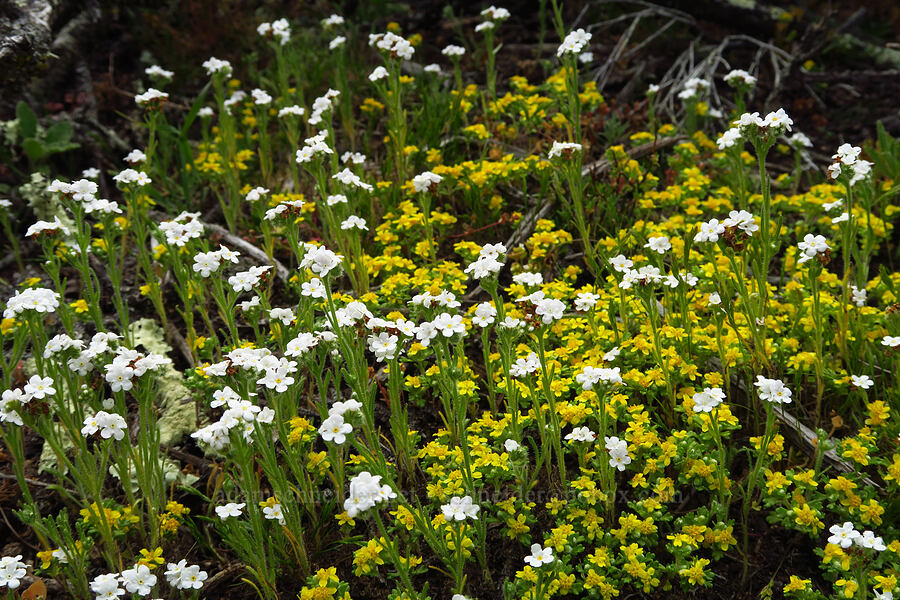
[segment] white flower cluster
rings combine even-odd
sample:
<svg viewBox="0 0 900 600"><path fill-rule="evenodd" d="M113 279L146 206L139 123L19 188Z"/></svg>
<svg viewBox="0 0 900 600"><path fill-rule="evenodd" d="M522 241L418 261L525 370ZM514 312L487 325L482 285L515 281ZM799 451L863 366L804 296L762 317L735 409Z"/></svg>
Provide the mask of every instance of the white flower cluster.
<svg viewBox="0 0 900 600"><path fill-rule="evenodd" d="M159 229L165 234L167 244L183 248L189 240L201 237L204 231L204 226L199 220L200 212L192 213L184 211L170 221L164 221L159 224Z"/></svg>
<svg viewBox="0 0 900 600"><path fill-rule="evenodd" d="M265 37L270 36L279 41L280 45L284 46L290 39L291 32L289 22L283 18L270 23L266 22L260 24L257 28L258 34Z"/></svg>
<svg viewBox="0 0 900 600"><path fill-rule="evenodd" d="M352 186L363 189L369 192L373 191L374 187L370 184L366 183L355 173L348 168L346 168L331 177L335 179L343 184Z"/></svg>
<svg viewBox="0 0 900 600"><path fill-rule="evenodd" d="M22 555L6 556L0 558L0 587L6 587L10 590L20 587L21 581L25 576L27 572L27 565L21 561Z"/></svg>
<svg viewBox="0 0 900 600"><path fill-rule="evenodd" d="M487 302L483 302L475 306L471 319L473 324L483 328L493 324L497 315L497 311L491 303Z"/></svg>
<svg viewBox="0 0 900 600"><path fill-rule="evenodd" d="M529 302L534 305L534 311L537 316L541 317L541 322L545 325L551 324L555 321L561 319L565 310L565 305L561 300L553 298L548 298L543 291L537 291L530 294L516 299L516 302Z"/></svg>
<svg viewBox="0 0 900 600"><path fill-rule="evenodd" d="M415 192L424 192L433 191L442 180L442 177L430 171L426 171L415 176L412 181Z"/></svg>
<svg viewBox="0 0 900 600"><path fill-rule="evenodd" d="M263 89L256 88L251 91L251 96L253 100L255 105L261 106L265 106L270 105L273 99L271 95Z"/></svg>
<svg viewBox="0 0 900 600"><path fill-rule="evenodd" d="M582 53L583 50L589 43L593 34L585 31L582 27L569 33L558 48L556 56L560 57L565 54L572 54L576 55Z"/></svg>
<svg viewBox="0 0 900 600"><path fill-rule="evenodd" d="M786 404L791 403L792 391L786 387L783 381L776 379L768 379L759 374L753 386L757 387L760 399L771 403Z"/></svg>
<svg viewBox="0 0 900 600"><path fill-rule="evenodd" d="M724 76L724 81L729 85L736 88L741 87L752 88L757 83L757 78L751 75L747 71L740 69L732 70Z"/></svg>
<svg viewBox="0 0 900 600"><path fill-rule="evenodd" d="M323 246L317 246L306 243L304 246L306 251L300 265L300 269L308 269L320 277L324 277L332 270L341 265L342 257Z"/></svg>
<svg viewBox="0 0 900 600"><path fill-rule="evenodd" d="M8 299L3 314L4 319L11 319L28 310L32 310L38 313L50 313L55 312L59 305L60 295L52 290L45 288L28 288L22 291L16 290L13 296Z"/></svg>
<svg viewBox="0 0 900 600"><path fill-rule="evenodd" d="M853 545L862 548L875 550L880 552L886 550L886 546L881 537L875 535L873 531L869 530L862 532L857 531L852 522L846 522L841 525L832 525L828 531L832 534L827 541L830 544L837 545L842 548L846 549Z"/></svg>
<svg viewBox="0 0 900 600"><path fill-rule="evenodd" d="M455 521L462 521L468 519L478 520L477 514L480 510L480 506L474 504L471 496L467 495L463 497L455 496L450 499L449 503L441 506L442 513L446 521L450 522Z"/></svg>
<svg viewBox="0 0 900 600"><path fill-rule="evenodd" d="M610 384L623 384L619 367L610 368L587 366L575 378L577 383L581 384L583 390L590 390L601 381Z"/></svg>
<svg viewBox="0 0 900 600"><path fill-rule="evenodd" d="M565 440L570 441L590 443L596 440L596 434L586 426L581 427L575 427L570 433L565 436Z"/></svg>
<svg viewBox="0 0 900 600"><path fill-rule="evenodd" d="M54 216L54 220L51 222L40 220L29 226L24 237L31 237L40 235L44 233L54 234L61 231L64 235L69 235L70 231L60 220L58 216Z"/></svg>
<svg viewBox="0 0 900 600"><path fill-rule="evenodd" d="M487 244L481 248L478 258L467 266L464 272L479 280L490 275L496 275L502 268L504 263L500 260L501 255L505 255L507 251L505 245L501 243L495 244Z"/></svg>
<svg viewBox="0 0 900 600"><path fill-rule="evenodd" d="M133 386L133 378L142 376L148 371L154 371L171 362L168 358L152 353L145 355L133 349L120 347L115 351L115 355L111 363L105 365L105 378L113 392L130 391ZM85 352L89 355L97 356L96 347L93 342ZM107 336L107 340L113 339Z"/></svg>
<svg viewBox="0 0 900 600"><path fill-rule="evenodd" d="M329 408L328 415L319 428L318 432L326 442L332 442L338 445L342 445L346 440L346 435L353 432L353 426L345 421L344 416L349 412L359 412L362 407L361 403L352 397L346 401L337 401Z"/></svg>
<svg viewBox="0 0 900 600"><path fill-rule="evenodd" d="M849 184L852 186L868 177L871 173L872 163L859 158L862 148L845 143L838 147L837 152L832 157L833 162L828 168L829 175L832 179L836 179L842 174L844 165L849 168L850 177Z"/></svg>
<svg viewBox="0 0 900 600"><path fill-rule="evenodd" d="M370 34L369 39L369 44L388 54L393 58L399 58L407 60L411 59L415 51L415 49L409 41L402 37L390 32L382 34Z"/></svg>
<svg viewBox="0 0 900 600"><path fill-rule="evenodd" d="M96 212L105 214L122 213L121 209L116 202L97 198L98 187L97 183L88 179L81 179L71 183L66 183L56 179L46 188L49 192L62 194L70 197L81 204L81 208L88 214ZM43 221L38 221L26 232L26 238L45 230L62 229L64 233L68 235L68 229L62 226L58 218L54 216L54 222L50 223Z"/></svg>
<svg viewBox="0 0 900 600"><path fill-rule="evenodd" d="M237 264L240 253L232 250L221 244L219 250L215 251L197 253L194 257L194 262L192 270L203 278L207 278L220 267L222 261L228 261Z"/></svg>
<svg viewBox="0 0 900 600"><path fill-rule="evenodd" d="M302 117L305 113L305 109L297 105L290 105L280 109L277 115L280 118L284 118L290 116Z"/></svg>
<svg viewBox="0 0 900 600"><path fill-rule="evenodd" d="M235 428L242 432L244 439L249 442L252 438L256 423L271 423L276 415L271 408L257 406L226 385L223 389L213 392L213 400L210 404L211 408L226 407L219 420L192 433L192 437L218 451L223 450L228 444L230 439L229 432ZM244 348L234 350L226 356L227 360L207 367L205 372L209 375L224 375L229 365L264 372L264 376L257 380L256 384L263 384L280 392L286 391L288 386L294 383L294 378L289 375L296 370L296 362L277 358L269 350Z"/></svg>
<svg viewBox="0 0 900 600"><path fill-rule="evenodd" d="M368 227L366 223L365 219L355 215L351 215L341 222L341 229L344 230L357 229L365 231L368 231Z"/></svg>
<svg viewBox="0 0 900 600"><path fill-rule="evenodd" d="M102 410L93 415L85 417L81 431L82 435L87 436L93 435L99 431L102 438L107 439L114 438L118 441L123 440L127 424L125 420L121 415L114 413L109 413Z"/></svg>
<svg viewBox="0 0 900 600"><path fill-rule="evenodd" d="M709 413L725 400L726 395L722 389L718 387L707 387L693 395L693 411L698 412Z"/></svg>
<svg viewBox="0 0 900 600"><path fill-rule="evenodd" d="M308 120L308 123L315 126L322 122L324 114L333 108L334 104L334 100L340 96L340 92L338 90L330 89L322 96L317 98L313 101L311 114Z"/></svg>
<svg viewBox="0 0 900 600"><path fill-rule="evenodd" d="M678 98L685 101L698 99L702 94L704 92L710 88L710 82L706 80L694 77L687 80L678 94Z"/></svg>
<svg viewBox="0 0 900 600"><path fill-rule="evenodd" d="M156 89L152 87L142 94L135 95L135 103L140 106L145 106L147 105L165 102L169 97L168 93Z"/></svg>
<svg viewBox="0 0 900 600"><path fill-rule="evenodd" d="M460 46L451 44L447 46L443 49L441 53L445 56L452 59L457 59L465 54L466 51L465 48Z"/></svg>
<svg viewBox="0 0 900 600"><path fill-rule="evenodd" d="M793 122L782 107L777 110L769 113L763 119L758 112L750 113L744 113L717 141L717 145L720 150L731 147L747 136L757 135L762 130L767 133L771 133L777 136L792 130Z"/></svg>
<svg viewBox="0 0 900 600"><path fill-rule="evenodd" d="M373 507L377 504L389 499L395 498L396 494L388 484L381 484L381 476L373 475L366 470L351 479L349 487L349 496L344 502L343 506L350 518L354 518L360 513Z"/></svg>
<svg viewBox="0 0 900 600"><path fill-rule="evenodd" d="M551 160L556 157L568 157L577 152L582 150L582 145L574 142L562 142L554 141L548 156Z"/></svg>
<svg viewBox="0 0 900 600"><path fill-rule="evenodd" d="M627 442L616 437L605 437L605 447L610 456L609 465L616 468L620 471L624 471L627 465L631 463L632 459L629 455Z"/></svg>
<svg viewBox="0 0 900 600"><path fill-rule="evenodd" d="M155 77L160 79L171 80L174 76L174 72L165 69L157 65L153 65L146 68L144 72L147 76L151 77Z"/></svg>
<svg viewBox="0 0 900 600"><path fill-rule="evenodd" d="M718 241L720 236L725 233L726 229L731 228L744 232L748 237L752 237L753 233L759 230L759 225L756 224L755 217L749 212L742 210L738 211L732 210L727 218L722 221L715 219L700 224L700 228L698 232L694 237L694 241L702 243L714 243Z"/></svg>
<svg viewBox="0 0 900 600"><path fill-rule="evenodd" d="M251 266L249 270L237 273L229 277L227 281L235 292L248 292L260 282L262 276L270 270L271 266Z"/></svg>
<svg viewBox="0 0 900 600"><path fill-rule="evenodd" d="M204 581L208 578L206 571L202 571L198 565L187 565L186 559L182 559L179 563L168 563L165 575L169 584L173 587L180 590L201 589Z"/></svg>
<svg viewBox="0 0 900 600"><path fill-rule="evenodd" d="M322 130L317 135L304 139L304 147L296 151L296 163L303 164L310 162L319 154L333 154L334 150L330 147L326 141L329 132Z"/></svg>
<svg viewBox="0 0 900 600"><path fill-rule="evenodd" d="M232 67L229 61L225 60L221 60L211 56L210 58L203 62L202 66L206 69L208 75L212 76L220 73L226 76L230 75L232 72Z"/></svg>
<svg viewBox="0 0 900 600"><path fill-rule="evenodd" d="M152 180L145 172L136 170L131 168L126 168L113 177L113 180L124 185L135 184L138 186L142 187L152 183Z"/></svg>
<svg viewBox="0 0 900 600"><path fill-rule="evenodd" d="M801 254L797 264L802 264L814 258L820 254L824 253L830 248L824 236L820 235L806 234L801 242L797 243Z"/></svg>
<svg viewBox="0 0 900 600"><path fill-rule="evenodd" d="M126 162L130 164L138 164L146 161L147 158L145 153L139 149L133 149L122 159Z"/></svg>

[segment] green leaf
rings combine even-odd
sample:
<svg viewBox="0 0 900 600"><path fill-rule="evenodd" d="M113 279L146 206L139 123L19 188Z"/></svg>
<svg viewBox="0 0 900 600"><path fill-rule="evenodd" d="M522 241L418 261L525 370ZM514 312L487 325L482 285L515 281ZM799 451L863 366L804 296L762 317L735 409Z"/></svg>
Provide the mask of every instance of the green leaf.
<svg viewBox="0 0 900 600"><path fill-rule="evenodd" d="M38 161L46 156L46 153L42 144L36 139L31 137L24 140L22 145L27 155L32 162Z"/></svg>
<svg viewBox="0 0 900 600"><path fill-rule="evenodd" d="M66 146L70 143L73 132L71 121L59 121L49 128L44 138L45 145L50 146Z"/></svg>
<svg viewBox="0 0 900 600"><path fill-rule="evenodd" d="M37 132L37 117L30 107L24 101L20 101L17 105L16 110L16 115L19 122L19 132L23 138L34 138Z"/></svg>

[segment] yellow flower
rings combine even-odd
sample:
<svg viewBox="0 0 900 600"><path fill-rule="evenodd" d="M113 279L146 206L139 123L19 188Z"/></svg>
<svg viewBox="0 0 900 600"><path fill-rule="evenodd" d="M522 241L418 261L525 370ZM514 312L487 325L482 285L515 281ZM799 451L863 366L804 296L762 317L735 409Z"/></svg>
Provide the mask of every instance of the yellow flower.
<svg viewBox="0 0 900 600"><path fill-rule="evenodd" d="M807 590L812 580L802 579L792 574L790 577L789 583L784 586L783 591L785 593L796 591L802 591Z"/></svg>
<svg viewBox="0 0 900 600"><path fill-rule="evenodd" d="M705 583L705 573L704 568L711 562L707 559L701 558L696 560L692 563L691 567L680 570L679 573L682 577L686 578L691 585L701 585Z"/></svg>

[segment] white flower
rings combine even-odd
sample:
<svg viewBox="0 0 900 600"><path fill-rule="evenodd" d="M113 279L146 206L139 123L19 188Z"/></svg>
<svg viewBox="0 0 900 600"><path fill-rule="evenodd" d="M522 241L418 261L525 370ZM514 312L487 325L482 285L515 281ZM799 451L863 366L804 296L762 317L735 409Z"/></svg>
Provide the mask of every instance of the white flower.
<svg viewBox="0 0 900 600"><path fill-rule="evenodd" d="M305 269L309 269L314 273L320 276L324 276L341 264L342 260L340 256L322 246L309 246L308 244L306 253L299 267Z"/></svg>
<svg viewBox="0 0 900 600"><path fill-rule="evenodd" d="M226 60L222 60L212 57L205 61L202 65L206 70L208 75L213 75L221 73L227 76L232 72L231 64Z"/></svg>
<svg viewBox="0 0 900 600"><path fill-rule="evenodd" d="M507 452L511 453L516 451L521 447L515 440L511 439L507 439L504 443L504 448Z"/></svg>
<svg viewBox="0 0 900 600"><path fill-rule="evenodd" d="M281 505L279 503L275 503L270 506L265 506L263 509L264 517L268 520L276 520L281 525L285 525L285 520Z"/></svg>
<svg viewBox="0 0 900 600"><path fill-rule="evenodd" d="M90 584L90 588L98 600L111 600L125 594L125 590L119 588L119 578L117 574L113 573L107 573L95 577Z"/></svg>
<svg viewBox="0 0 900 600"><path fill-rule="evenodd" d="M508 19L511 15L507 9L492 5L487 8L482 10L480 13L481 16L493 21L500 21Z"/></svg>
<svg viewBox="0 0 900 600"><path fill-rule="evenodd" d="M477 513L481 510L479 506L474 504L471 496L467 495L463 497L454 496L450 499L449 503L441 506L444 517L446 521L463 521L468 518L478 521Z"/></svg>
<svg viewBox="0 0 900 600"><path fill-rule="evenodd" d="M893 348L900 346L900 336L885 336L882 340L882 345Z"/></svg>
<svg viewBox="0 0 900 600"><path fill-rule="evenodd" d="M839 545L843 548L849 548L860 535L851 522L846 522L842 525L832 525L829 530L832 535L827 540L829 544Z"/></svg>
<svg viewBox="0 0 900 600"><path fill-rule="evenodd" d="M343 24L345 21L343 17L336 14L332 14L327 18L322 20L322 25L325 27L331 27Z"/></svg>
<svg viewBox="0 0 900 600"><path fill-rule="evenodd" d="M466 51L463 47L456 45L450 45L446 46L441 53L445 56L452 58L456 58L464 55Z"/></svg>
<svg viewBox="0 0 900 600"><path fill-rule="evenodd" d="M877 536L871 530L867 530L854 539L857 545L864 548L873 549L880 552L886 550L886 547L881 537Z"/></svg>
<svg viewBox="0 0 900 600"><path fill-rule="evenodd" d="M716 292L714 292L709 295L708 300L708 304L711 305L717 305L721 304L721 299L720 295Z"/></svg>
<svg viewBox="0 0 900 600"><path fill-rule="evenodd" d="M354 518L361 512L373 507L378 503L396 496L389 486L380 484L381 476L374 476L367 471L363 471L352 479L349 486L349 496L344 502L343 506L350 518Z"/></svg>
<svg viewBox="0 0 900 600"><path fill-rule="evenodd" d="M556 56L560 57L564 54L580 54L589 43L593 35L581 28L569 33L558 48Z"/></svg>
<svg viewBox="0 0 900 600"><path fill-rule="evenodd" d="M716 219L712 219L705 223L701 223L699 232L694 236L694 241L701 242L717 242L720 235L724 233L726 228Z"/></svg>
<svg viewBox="0 0 900 600"><path fill-rule="evenodd" d="M585 442L593 442L596 438L596 434L587 427L575 427L570 433L565 436L565 439L570 441Z"/></svg>
<svg viewBox="0 0 900 600"><path fill-rule="evenodd" d="M754 384L758 389L759 396L761 400L768 401L774 403L787 404L791 403L792 392L785 385L781 380L773 379L768 379L758 374L757 380Z"/></svg>
<svg viewBox="0 0 900 600"><path fill-rule="evenodd" d="M329 42L329 49L334 50L340 47L345 44L347 40L346 36L342 36L338 35Z"/></svg>
<svg viewBox="0 0 900 600"><path fill-rule="evenodd" d="M352 172L349 168L345 168L344 170L332 176L332 179L336 179L346 185L350 185L364 189L370 192L374 189L372 185L363 182L359 176Z"/></svg>
<svg viewBox="0 0 900 600"><path fill-rule="evenodd" d="M624 471L627 465L631 463L632 459L628 453L627 442L616 437L605 437L605 446L610 456L609 464L620 471Z"/></svg>
<svg viewBox="0 0 900 600"><path fill-rule="evenodd" d="M121 572L120 579L127 592L141 596L148 596L157 582L157 576L152 574L149 567L143 564L139 564L130 569Z"/></svg>
<svg viewBox="0 0 900 600"><path fill-rule="evenodd" d="M535 568L539 568L544 564L551 564L554 560L553 551L551 547L543 547L539 544L536 543L531 546L531 555L525 557L525 562Z"/></svg>
<svg viewBox="0 0 900 600"><path fill-rule="evenodd" d="M549 298L545 298L535 303L535 314L542 317L542 323L546 325L562 318L565 310L565 305L561 300Z"/></svg>
<svg viewBox="0 0 900 600"><path fill-rule="evenodd" d="M270 319L274 321L280 321L283 325L288 326L294 321L295 317L293 311L289 308L272 308L269 312Z"/></svg>
<svg viewBox="0 0 900 600"><path fill-rule="evenodd" d="M188 566L186 560L182 559L179 563L168 563L168 569L165 573L168 582L171 586L180 590L187 589L201 589L204 581L208 578L207 572L200 570L199 566L195 565Z"/></svg>
<svg viewBox="0 0 900 600"><path fill-rule="evenodd" d="M33 375L29 380L24 387L24 393L29 399L36 399L41 400L48 396L53 396L56 392L53 379L49 377L41 377L38 375Z"/></svg>
<svg viewBox="0 0 900 600"><path fill-rule="evenodd" d="M357 229L361 230L368 231L368 228L364 219L355 215L351 215L341 223L341 230Z"/></svg>
<svg viewBox="0 0 900 600"><path fill-rule="evenodd" d="M465 334L465 326L461 315L452 315L446 312L438 315L433 321L434 328L445 337L449 338L456 334Z"/></svg>
<svg viewBox="0 0 900 600"><path fill-rule="evenodd" d="M734 69L724 76L724 80L733 87L737 87L741 85L751 87L756 84L757 79L746 71L741 69Z"/></svg>
<svg viewBox="0 0 900 600"><path fill-rule="evenodd" d="M717 387L706 387L702 392L698 392L693 395L693 400L694 404L693 408L694 412L700 412L709 413L725 399L725 394L721 388Z"/></svg>
<svg viewBox="0 0 900 600"><path fill-rule="evenodd" d="M725 219L722 223L725 227L736 227L744 232L751 237L754 232L759 230L759 226L755 223L755 219L752 214L744 210L737 211L733 210L729 212L729 217Z"/></svg>
<svg viewBox="0 0 900 600"><path fill-rule="evenodd" d="M669 238L665 236L661 236L659 237L650 237L644 247L652 250L660 254L664 254L672 248Z"/></svg>
<svg viewBox="0 0 900 600"><path fill-rule="evenodd" d="M0 559L0 587L6 586L9 590L16 589L21 585L21 580L27 573L26 564L21 561L23 555L16 555L14 556L5 556Z"/></svg>
<svg viewBox="0 0 900 600"><path fill-rule="evenodd" d="M631 260L620 254L608 260L616 271L624 273L628 271L635 264Z"/></svg>
<svg viewBox="0 0 900 600"><path fill-rule="evenodd" d="M318 430L324 441L328 442L332 442L338 445L342 445L346 440L346 435L352 432L353 428L351 424L345 422L342 414L332 414L324 420Z"/></svg>
<svg viewBox="0 0 900 600"><path fill-rule="evenodd" d="M741 139L741 133L740 129L736 127L732 127L724 132L717 140L717 147L721 150L732 147Z"/></svg>
<svg viewBox="0 0 900 600"><path fill-rule="evenodd" d="M297 105L290 105L292 106L287 106L280 109L277 116L280 118L284 118L290 116L295 116L299 117L305 115L305 109Z"/></svg>
<svg viewBox="0 0 900 600"><path fill-rule="evenodd" d="M488 302L483 302L476 306L472 319L472 323L481 327L486 327L493 323L495 320L497 313L496 309Z"/></svg>
<svg viewBox="0 0 900 600"><path fill-rule="evenodd" d="M326 299L326 289L320 278L311 278L309 282L303 282L301 285L301 295L307 297L322 299Z"/></svg>
<svg viewBox="0 0 900 600"><path fill-rule="evenodd" d="M524 271L513 276L513 282L528 287L540 286L543 282L543 276L539 273L535 273Z"/></svg>
<svg viewBox="0 0 900 600"><path fill-rule="evenodd" d="M154 88L149 88L145 93L136 95L135 98L135 102L140 106L150 104L157 101L161 102L167 100L169 96L168 94Z"/></svg>
<svg viewBox="0 0 900 600"><path fill-rule="evenodd" d="M112 437L119 441L123 440L127 424L125 420L121 415L114 413L109 413L101 410L94 415L86 417L84 421L84 426L81 431L84 436L92 435L99 430L100 434L103 439L109 439Z"/></svg>
<svg viewBox="0 0 900 600"><path fill-rule="evenodd" d="M829 247L824 236L820 235L806 234L802 242L798 243L798 249L802 252L797 264L802 264L823 253L829 249Z"/></svg>
<svg viewBox="0 0 900 600"><path fill-rule="evenodd" d="M764 119L764 126L780 132L785 130L790 131L793 124L793 122L782 107L776 111L768 113Z"/></svg>
<svg viewBox="0 0 900 600"><path fill-rule="evenodd" d="M443 178L435 173L428 171L426 171L413 177L413 185L416 192L422 192L433 191Z"/></svg>
<svg viewBox="0 0 900 600"><path fill-rule="evenodd" d="M391 360L396 356L398 337L382 331L379 335L370 335L367 339L369 350L373 352L377 361L382 363L386 360Z"/></svg>
<svg viewBox="0 0 900 600"><path fill-rule="evenodd" d="M389 76L389 72L387 70L384 66L377 66L368 77L369 81L375 82Z"/></svg>
<svg viewBox="0 0 900 600"><path fill-rule="evenodd" d="M147 76L170 80L173 78L174 74L173 72L165 69L157 65L153 65L146 68L145 73Z"/></svg>
<svg viewBox="0 0 900 600"><path fill-rule="evenodd" d="M552 159L556 157L569 157L574 153L582 150L582 145L577 143L569 142L560 142L554 141L548 156L548 158Z"/></svg>

